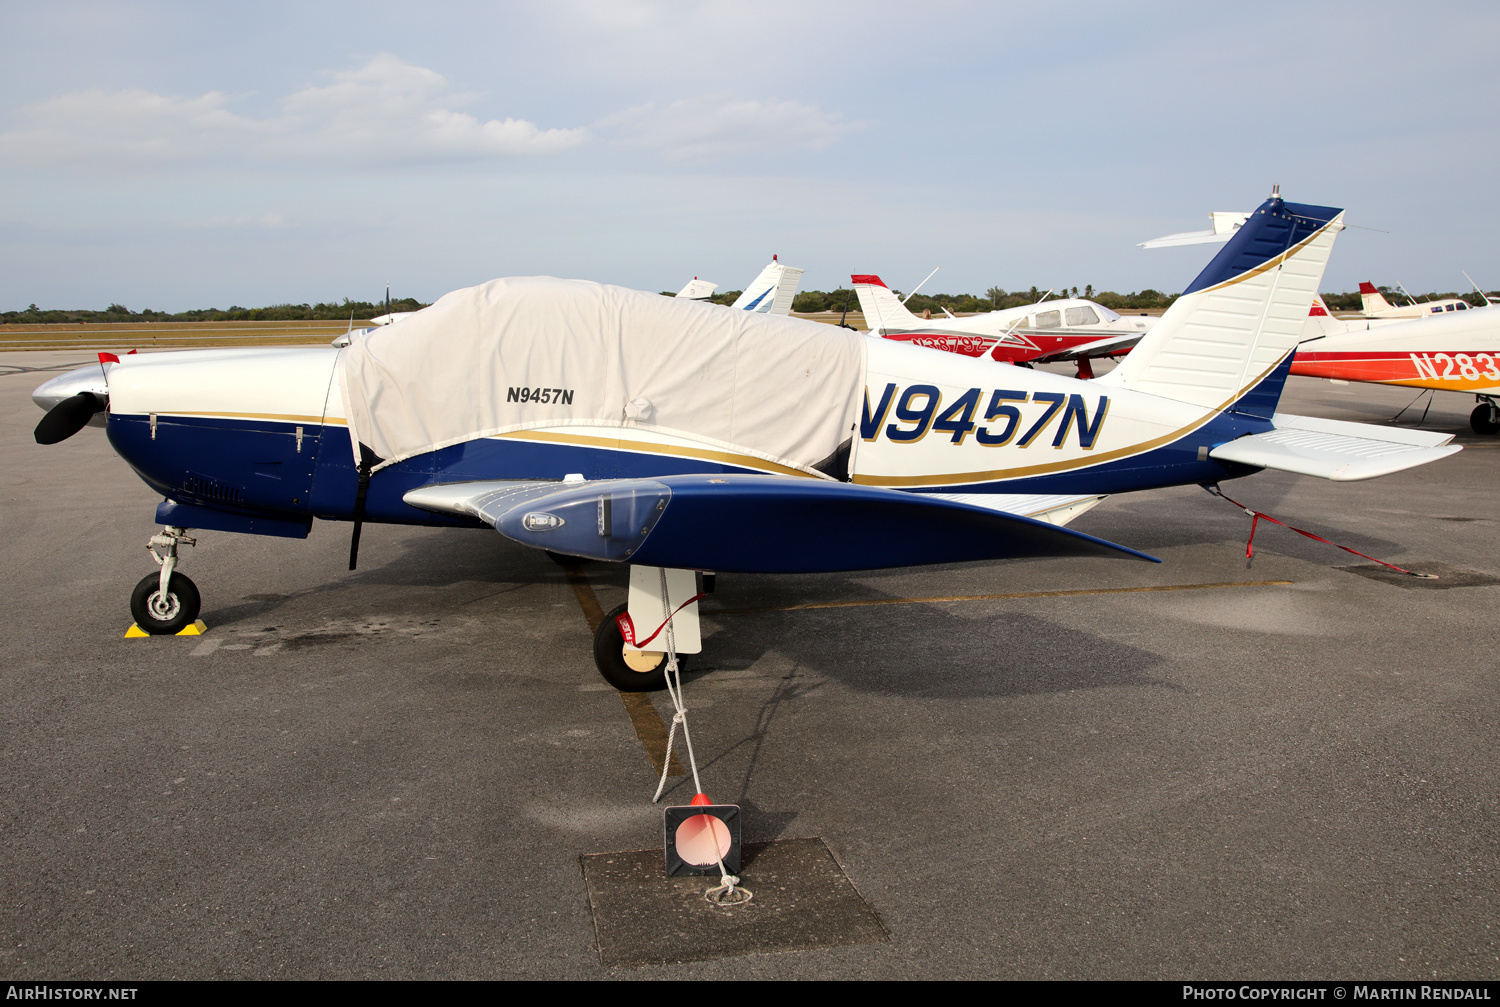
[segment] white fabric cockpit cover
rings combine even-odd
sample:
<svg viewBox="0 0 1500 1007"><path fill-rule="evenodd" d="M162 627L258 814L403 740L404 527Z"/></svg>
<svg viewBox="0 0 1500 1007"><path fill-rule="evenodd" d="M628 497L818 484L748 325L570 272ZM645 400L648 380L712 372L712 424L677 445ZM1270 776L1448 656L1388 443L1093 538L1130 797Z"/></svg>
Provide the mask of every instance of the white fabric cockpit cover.
<svg viewBox="0 0 1500 1007"><path fill-rule="evenodd" d="M375 469L430 451L481 437L528 429L573 426L615 426L675 434L812 473L812 466L830 457L851 434L864 383L864 338L848 329L583 281L541 277L501 278L450 293L401 322L358 337L341 356L340 381L357 460L361 442L383 460Z"/></svg>

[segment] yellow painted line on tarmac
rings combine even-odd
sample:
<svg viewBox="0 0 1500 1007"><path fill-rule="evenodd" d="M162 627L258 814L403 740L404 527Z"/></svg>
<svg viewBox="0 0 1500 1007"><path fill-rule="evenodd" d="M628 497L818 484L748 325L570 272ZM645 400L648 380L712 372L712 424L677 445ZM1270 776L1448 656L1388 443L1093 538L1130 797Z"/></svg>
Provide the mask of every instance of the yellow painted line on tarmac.
<svg viewBox="0 0 1500 1007"><path fill-rule="evenodd" d="M645 693L617 691L635 731L646 752L656 774L661 775L669 739L668 730L658 711ZM586 575L575 567L567 567L566 574L592 635L603 621L605 614ZM674 751L670 757L670 775L685 775Z"/></svg>
<svg viewBox="0 0 1500 1007"><path fill-rule="evenodd" d="M801 603L788 605L701 610L703 615L750 614L818 609L848 608L887 605L897 605L1081 596L1279 586L1287 586L1296 583L1288 580L1261 580L1253 581L1151 586L958 595Z"/></svg>

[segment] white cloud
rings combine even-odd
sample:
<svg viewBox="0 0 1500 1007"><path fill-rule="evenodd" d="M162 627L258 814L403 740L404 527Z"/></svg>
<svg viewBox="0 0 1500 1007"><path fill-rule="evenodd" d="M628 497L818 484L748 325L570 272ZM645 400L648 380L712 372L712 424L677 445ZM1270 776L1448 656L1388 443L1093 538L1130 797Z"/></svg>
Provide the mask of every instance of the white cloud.
<svg viewBox="0 0 1500 1007"><path fill-rule="evenodd" d="M605 120L599 127L619 134L633 143L661 150L669 159L684 162L703 162L760 151L796 149L822 150L854 126L837 115L796 100L779 101L733 100L723 95L681 100L659 109L653 104L638 106Z"/></svg>
<svg viewBox="0 0 1500 1007"><path fill-rule="evenodd" d="M256 162L305 165L309 161L388 164L505 158L556 153L579 145L587 138L583 129L543 129L529 121L512 118L482 120L456 107L473 101L476 96L452 92L442 74L381 54L357 70L335 73L333 83L296 92L283 100L279 114L258 118L234 113L229 96L215 90L196 98L171 97L139 89L108 91L96 88L61 95L19 110L24 125L0 134L0 160L21 165L66 167L104 173L167 165Z"/></svg>

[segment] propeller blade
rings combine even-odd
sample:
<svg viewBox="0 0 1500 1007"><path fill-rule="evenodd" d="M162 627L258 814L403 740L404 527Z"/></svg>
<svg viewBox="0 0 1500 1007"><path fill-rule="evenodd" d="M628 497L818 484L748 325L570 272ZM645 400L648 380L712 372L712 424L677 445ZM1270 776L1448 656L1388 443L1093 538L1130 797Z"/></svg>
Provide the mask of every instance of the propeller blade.
<svg viewBox="0 0 1500 1007"><path fill-rule="evenodd" d="M34 436L38 444L47 445L58 443L72 436L84 427L94 415L103 411L105 407L93 393L81 392L60 402L46 413L35 429Z"/></svg>

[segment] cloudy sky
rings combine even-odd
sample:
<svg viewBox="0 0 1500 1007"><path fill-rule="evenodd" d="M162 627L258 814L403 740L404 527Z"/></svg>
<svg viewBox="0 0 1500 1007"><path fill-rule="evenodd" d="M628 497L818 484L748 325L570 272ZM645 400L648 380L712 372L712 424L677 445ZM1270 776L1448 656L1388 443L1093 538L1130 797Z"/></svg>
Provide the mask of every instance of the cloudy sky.
<svg viewBox="0 0 1500 1007"><path fill-rule="evenodd" d="M15 3L2 8L8 56L0 64L0 306L183 308L377 297L385 286L425 299L500 275L572 275L654 290L674 289L696 274L739 289L773 253L808 270L803 286L830 289L865 271L907 288L941 265L928 290L1081 286L1181 290L1213 247L1142 251L1134 243L1159 234L1205 227L1209 210L1251 210L1277 182L1289 199L1347 207L1353 228L1342 235L1323 288L1346 291L1365 278L1418 290L1462 288L1464 268L1489 289L1500 287L1500 199L1496 195L1500 9L1476 4L959 3L679 2L365 3Z"/></svg>

